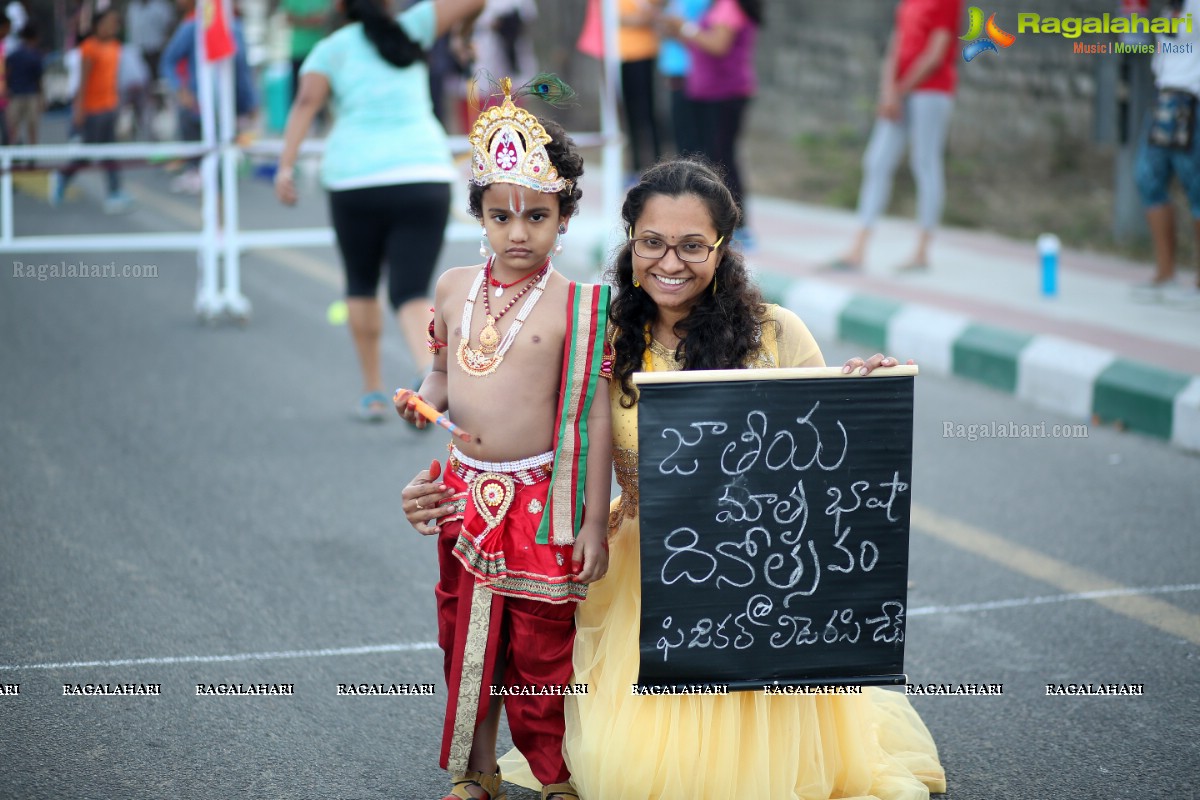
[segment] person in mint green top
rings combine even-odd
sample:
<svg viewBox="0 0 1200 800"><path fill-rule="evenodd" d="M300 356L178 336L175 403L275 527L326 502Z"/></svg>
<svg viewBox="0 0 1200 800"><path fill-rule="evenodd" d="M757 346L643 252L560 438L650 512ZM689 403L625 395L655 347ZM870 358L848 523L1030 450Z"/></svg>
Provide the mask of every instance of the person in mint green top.
<svg viewBox="0 0 1200 800"><path fill-rule="evenodd" d="M389 301L418 372L423 376L432 361L425 345L429 282L440 253L450 209L450 184L456 177L445 131L434 115L425 56L435 39L457 26L469 23L482 9L486 0L423 0L394 18L384 9L385 0L343 0L348 24L317 43L301 67L299 87L284 130L284 144L275 178L276 195L283 204L295 204L297 196L293 172L301 144L319 111L332 105L334 124L326 140L320 178L328 194L332 221L344 267L349 324L363 378L363 392L358 408L360 418L382 422L391 407L391 398L384 394L380 363L381 310L376 298L379 281L386 270Z"/></svg>

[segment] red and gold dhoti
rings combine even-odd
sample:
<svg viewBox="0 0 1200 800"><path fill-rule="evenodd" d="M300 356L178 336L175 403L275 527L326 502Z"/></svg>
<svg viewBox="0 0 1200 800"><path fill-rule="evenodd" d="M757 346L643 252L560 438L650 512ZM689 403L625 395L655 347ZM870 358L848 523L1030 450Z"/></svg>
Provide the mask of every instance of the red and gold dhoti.
<svg viewBox="0 0 1200 800"><path fill-rule="evenodd" d="M571 678L575 602L585 598L587 588L572 575L572 545L537 544L536 536L547 501L554 454L498 464L471 460L455 450L448 460L442 481L456 493L446 501L459 509L442 519L439 547L440 579L435 591L438 605L439 644L443 650L448 697L440 764L453 773L465 772L475 730L494 699L490 686L508 687L504 700L513 743L525 755L535 776L545 784L565 782L570 778L562 754L564 696L547 687L565 687Z"/></svg>

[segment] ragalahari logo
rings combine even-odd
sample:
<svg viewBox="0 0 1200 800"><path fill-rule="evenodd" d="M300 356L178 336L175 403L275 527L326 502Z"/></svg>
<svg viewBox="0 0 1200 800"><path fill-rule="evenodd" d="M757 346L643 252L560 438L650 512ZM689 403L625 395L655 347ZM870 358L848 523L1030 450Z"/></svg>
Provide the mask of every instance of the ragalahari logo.
<svg viewBox="0 0 1200 800"><path fill-rule="evenodd" d="M1005 32L995 22L995 12L989 16L985 25L983 12L980 8L972 6L969 9L968 32L959 39L971 42L964 47L962 53L965 61L969 62L977 56L986 51L998 52L998 48L1007 48L1015 42L1015 35Z"/></svg>

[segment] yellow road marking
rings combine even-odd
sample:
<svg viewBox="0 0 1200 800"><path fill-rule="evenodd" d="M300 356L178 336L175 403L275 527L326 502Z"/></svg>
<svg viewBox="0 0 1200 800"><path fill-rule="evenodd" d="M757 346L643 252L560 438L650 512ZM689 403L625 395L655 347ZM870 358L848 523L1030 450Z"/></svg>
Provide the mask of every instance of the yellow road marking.
<svg viewBox="0 0 1200 800"><path fill-rule="evenodd" d="M911 510L911 525L922 533L999 564L1007 569L1059 588L1068 593L1080 593L1100 591L1127 591L1128 587L1085 569L1065 562L913 503ZM1087 599L1116 613L1200 645L1200 615L1194 614L1157 599L1135 594L1116 594Z"/></svg>
<svg viewBox="0 0 1200 800"><path fill-rule="evenodd" d="M281 266L286 267L339 290L344 287L344 280L341 270L331 266L326 262L304 252L290 249L273 249L269 250L256 251L258 255Z"/></svg>

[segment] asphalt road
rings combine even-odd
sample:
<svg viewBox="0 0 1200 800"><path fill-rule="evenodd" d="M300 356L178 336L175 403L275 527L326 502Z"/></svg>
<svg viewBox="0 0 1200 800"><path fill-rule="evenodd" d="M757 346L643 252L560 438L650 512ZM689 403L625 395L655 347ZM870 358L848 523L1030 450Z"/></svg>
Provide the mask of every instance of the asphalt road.
<svg viewBox="0 0 1200 800"><path fill-rule="evenodd" d="M20 685L19 695L0 695L0 798L424 798L442 796L446 782L435 761L444 699L434 625L434 544L409 530L399 510L399 491L412 473L445 451L445 434L410 430L397 421L370 427L351 419L358 381L347 333L325 321L325 308L337 295L336 264L325 250L300 259L281 254L248 257L243 284L256 309L248 327L198 327L191 314L195 260L176 254L114 257L158 266L158 278L31 281L0 272L0 683ZM1200 461L1150 439L1094 427L1081 438L969 439L944 437L945 423L1070 423L964 381L922 375L917 382L907 669L911 683L1004 683L1002 697L914 697L939 746L954 800L1195 797L1200 773L1200 560L1195 542ZM1141 697L1047 697L1046 683L1144 683ZM86 683L161 684L158 697L66 697L63 686ZM436 684L433 696L338 697L338 683ZM197 683L293 684L293 696L241 697L197 696ZM110 224L145 230L169 227L167 198L159 206ZM410 378L397 335L389 329L387 380L398 384ZM33 228L53 229L68 218L25 217ZM852 354L846 347L824 342L831 363ZM249 201L249 215L278 213Z"/></svg>

